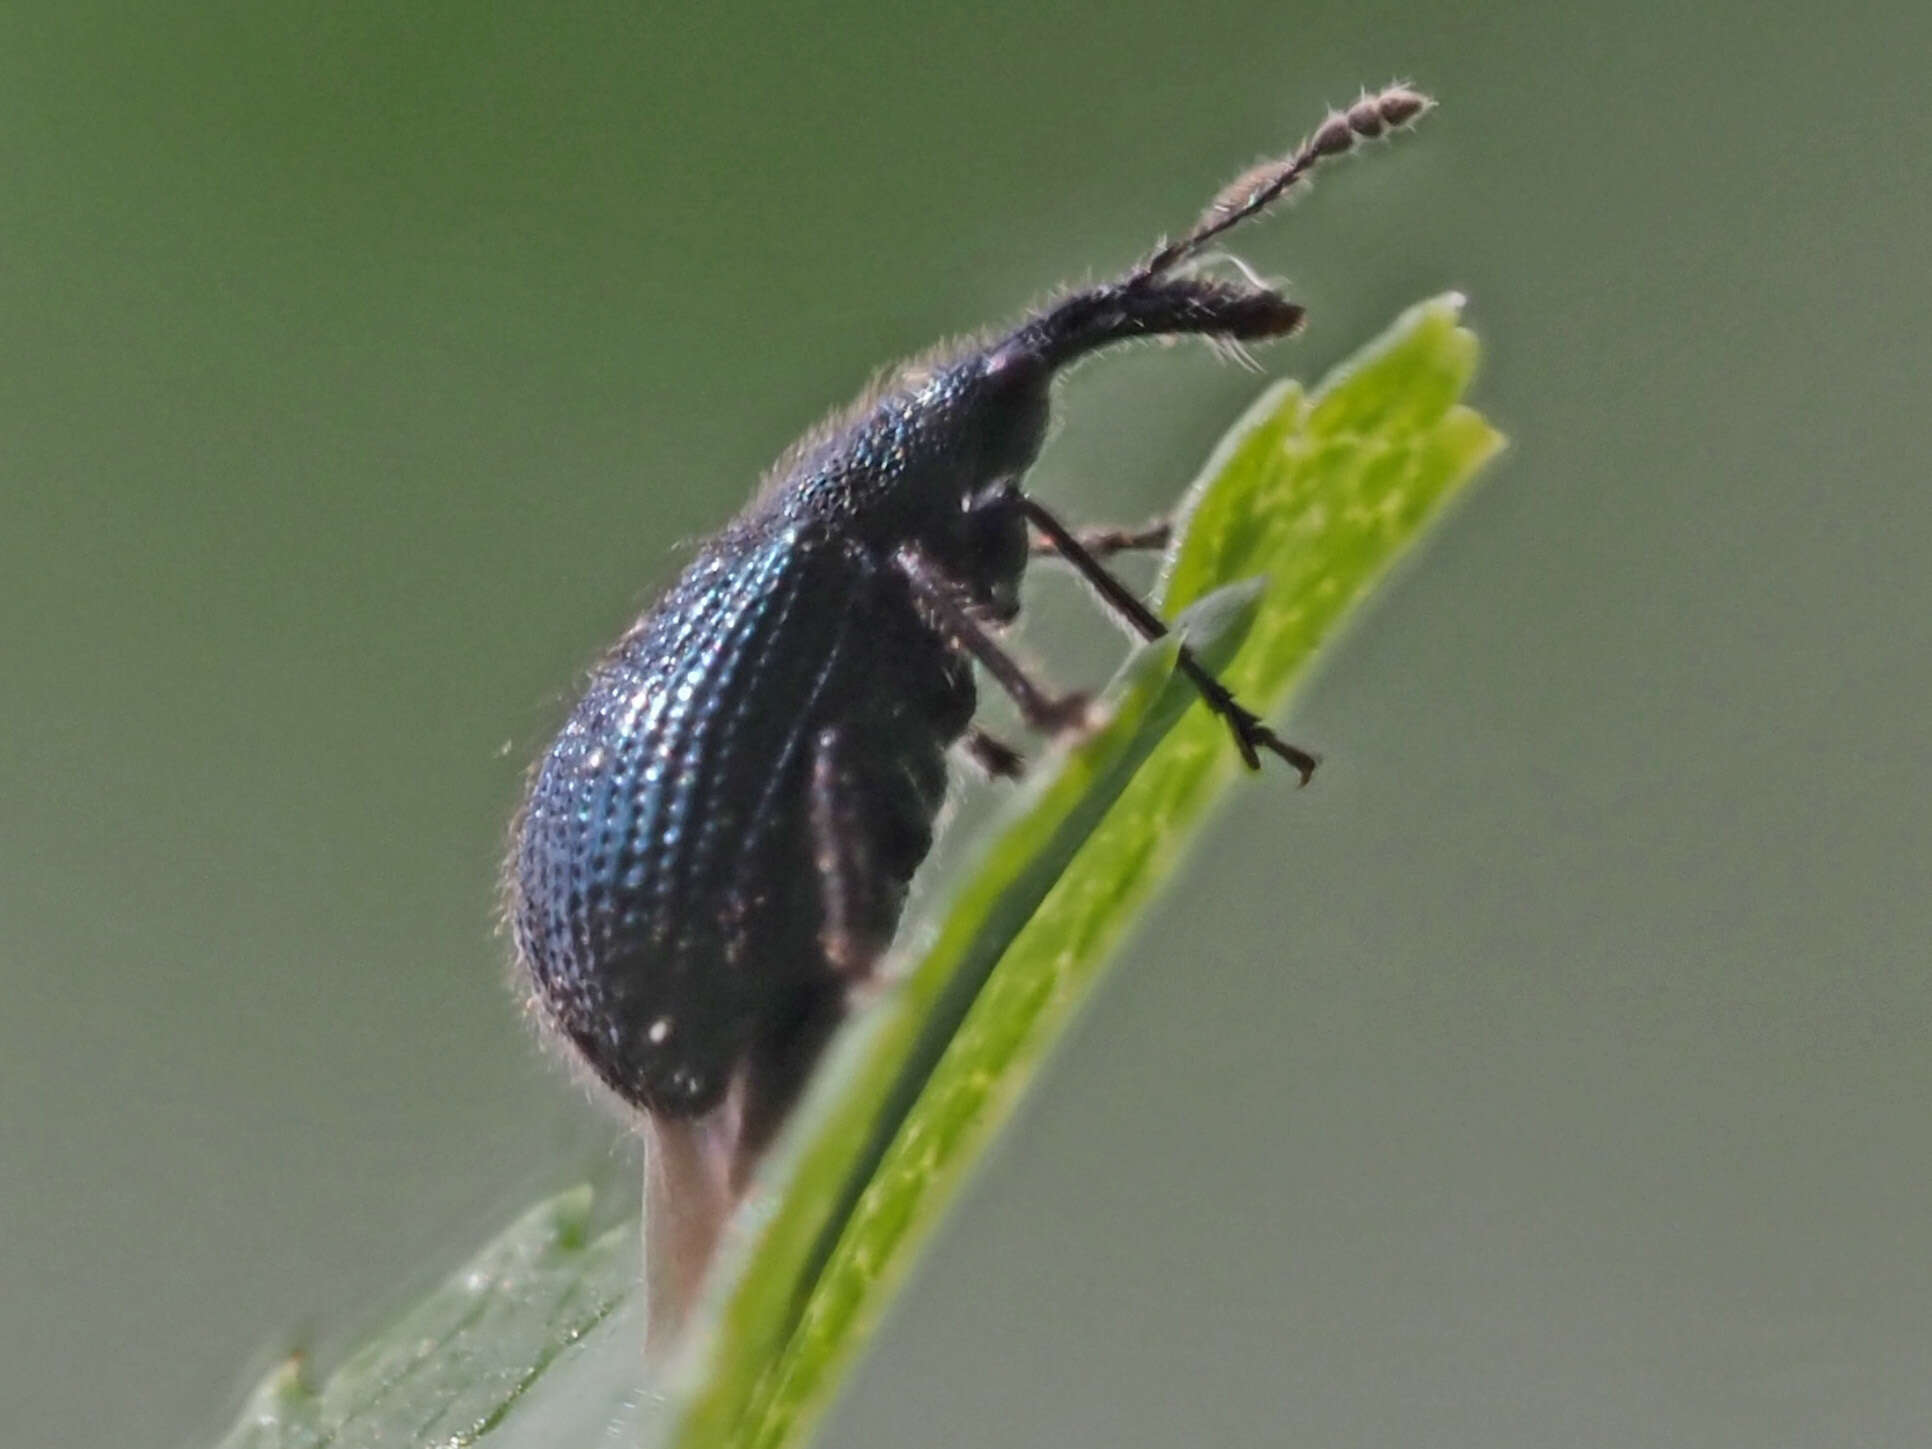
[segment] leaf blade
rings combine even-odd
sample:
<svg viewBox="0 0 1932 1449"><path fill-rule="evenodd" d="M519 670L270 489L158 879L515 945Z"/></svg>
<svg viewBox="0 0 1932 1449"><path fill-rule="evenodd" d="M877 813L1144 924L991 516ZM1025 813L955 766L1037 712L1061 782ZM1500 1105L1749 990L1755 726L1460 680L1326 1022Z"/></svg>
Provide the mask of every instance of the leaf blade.
<svg viewBox="0 0 1932 1449"><path fill-rule="evenodd" d="M1238 769L1221 722L1197 706L1163 742L1006 950L862 1194L778 1365L749 1407L732 1443L771 1449L801 1442L878 1319L889 1292L1101 973L1105 962L1182 848L1187 833ZM1459 325L1455 300L1441 299L1416 308L1308 399L1291 386L1273 389L1216 454L1191 496L1160 602L1171 611L1230 578L1259 574L1270 582L1238 657L1222 676L1253 705L1277 706L1319 645L1422 527L1502 443L1477 414L1456 404L1477 360L1475 338Z"/></svg>

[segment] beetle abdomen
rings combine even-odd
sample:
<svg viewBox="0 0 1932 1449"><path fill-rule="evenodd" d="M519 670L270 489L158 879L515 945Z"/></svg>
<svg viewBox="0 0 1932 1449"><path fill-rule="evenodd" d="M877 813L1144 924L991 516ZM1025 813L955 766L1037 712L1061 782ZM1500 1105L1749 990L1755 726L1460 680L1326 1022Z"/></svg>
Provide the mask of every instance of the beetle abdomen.
<svg viewBox="0 0 1932 1449"><path fill-rule="evenodd" d="M944 749L972 712L970 674L867 562L821 525L793 523L764 536L747 532L715 541L606 659L535 774L512 865L512 918L519 954L541 1010L602 1080L628 1102L666 1116L695 1116L717 1105L736 1069L789 1080L839 1015L845 984L826 954L824 892L810 816L814 744L829 726L848 747L859 852L877 865L867 884L863 924L882 939L890 935L945 791Z"/></svg>

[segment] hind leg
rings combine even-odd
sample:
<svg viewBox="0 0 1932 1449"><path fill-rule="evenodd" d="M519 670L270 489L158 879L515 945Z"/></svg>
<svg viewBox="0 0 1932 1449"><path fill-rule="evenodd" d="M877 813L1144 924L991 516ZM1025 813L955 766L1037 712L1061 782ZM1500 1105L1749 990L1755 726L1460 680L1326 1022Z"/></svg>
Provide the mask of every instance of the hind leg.
<svg viewBox="0 0 1932 1449"><path fill-rule="evenodd" d="M826 728L816 739L810 788L809 820L822 909L821 943L828 965L850 986L868 981L888 942L888 931L881 929L882 895L886 890L864 818L861 791L846 734L835 728Z"/></svg>
<svg viewBox="0 0 1932 1449"><path fill-rule="evenodd" d="M830 1038L871 983L890 940L895 884L881 876L864 816L861 789L845 734L828 727L814 741L807 816L814 882L801 896L801 906L816 891L821 921L819 939L821 967L797 978L781 997L766 1004L765 1023L745 1058L728 1176L734 1191L741 1194L761 1157L796 1105Z"/></svg>

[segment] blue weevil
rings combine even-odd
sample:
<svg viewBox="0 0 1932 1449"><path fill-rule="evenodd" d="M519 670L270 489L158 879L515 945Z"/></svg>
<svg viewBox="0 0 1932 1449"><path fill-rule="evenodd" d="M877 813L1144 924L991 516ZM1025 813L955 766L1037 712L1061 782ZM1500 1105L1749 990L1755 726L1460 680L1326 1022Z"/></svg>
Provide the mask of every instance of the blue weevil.
<svg viewBox="0 0 1932 1449"><path fill-rule="evenodd" d="M1319 162L1415 120L1430 102L1396 86L1330 115L1290 156L1257 167L1220 192L1194 227L1114 280L1066 292L1011 328L917 358L791 448L744 512L709 543L597 667L582 700L533 773L508 872L509 915L520 965L539 1016L649 1128L654 1321L673 1324L694 1292L719 1226L892 935L948 787L947 749L959 744L990 775L1018 774L1021 756L975 726L974 662L1013 697L1029 726L1052 733L1082 726L1088 696L1049 692L1002 646L996 630L1017 615L1019 582L1031 553L1053 554L1077 570L1130 628L1151 640L1165 627L1101 562L1106 553L1161 543L1162 529L1072 531L1019 486L1047 434L1050 385L1060 371L1097 350L1133 339L1193 333L1229 347L1293 332L1304 310L1238 266L1225 278L1199 268L1207 245L1289 193ZM1315 758L1280 739L1183 650L1179 663L1251 768L1269 751L1309 778Z"/></svg>

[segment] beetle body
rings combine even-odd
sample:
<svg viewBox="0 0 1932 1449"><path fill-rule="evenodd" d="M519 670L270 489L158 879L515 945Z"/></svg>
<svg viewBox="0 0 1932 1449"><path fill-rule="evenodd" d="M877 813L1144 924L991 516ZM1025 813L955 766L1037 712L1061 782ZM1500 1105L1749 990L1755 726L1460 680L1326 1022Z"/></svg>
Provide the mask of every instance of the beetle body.
<svg viewBox="0 0 1932 1449"><path fill-rule="evenodd" d="M517 845L514 924L520 953L545 1011L600 1079L624 1099L660 1116L698 1117L720 1105L734 1068L746 1067L745 1102L761 1120L782 1109L817 1044L841 1013L847 973L826 963L829 927L872 942L889 938L948 786L946 751L968 727L978 700L969 661L921 612L906 578L890 564L892 543L909 534L923 539L985 610L1009 616L1027 548L1026 521L1012 510L962 510L954 486L981 466L1024 467L1045 421L983 450L970 446L985 417L1010 434L1012 400L984 384L971 360L872 401L866 418L834 444L802 449L794 471L696 556L676 583L612 650L536 774ZM866 856L846 885L848 921L828 920L826 844L815 827L813 777L822 770L836 773L847 848Z"/></svg>
<svg viewBox="0 0 1932 1449"><path fill-rule="evenodd" d="M1042 731L1080 727L1086 697L1048 692L1000 644L1030 552L1057 552L1136 633L1157 638L1165 626L1102 565L1094 548L1020 489L1045 437L1055 377L1091 352L1137 338L1195 333L1231 347L1292 332L1302 310L1247 272L1222 280L1197 267L1207 243L1288 193L1318 162L1420 115L1425 99L1396 87L1329 116L1292 156L1252 170L1217 196L1193 229L1114 280L1065 293L1012 328L914 361L791 449L741 516L709 543L597 667L581 700L535 770L508 867L509 916L534 1008L598 1080L643 1115L654 1146L651 1209L669 1224L668 1250L653 1253L653 1274L669 1274L669 1317L687 1305L720 1223L893 932L948 788L948 750L963 738L993 773L1014 772L1019 756L972 729L977 663ZM1309 775L1314 758L1279 739L1182 648L1178 665L1225 721L1250 767L1268 750Z"/></svg>

